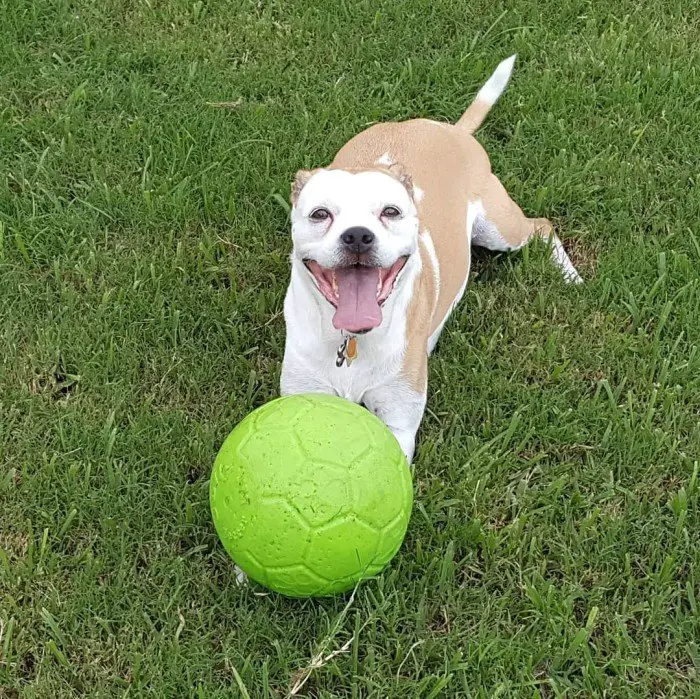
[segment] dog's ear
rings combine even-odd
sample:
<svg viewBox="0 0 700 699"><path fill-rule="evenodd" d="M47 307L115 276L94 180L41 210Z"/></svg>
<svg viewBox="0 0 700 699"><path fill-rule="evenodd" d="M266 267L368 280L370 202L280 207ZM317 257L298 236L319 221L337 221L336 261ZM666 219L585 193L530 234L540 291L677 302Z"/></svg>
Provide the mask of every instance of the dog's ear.
<svg viewBox="0 0 700 699"><path fill-rule="evenodd" d="M294 181L292 182L290 199L293 206L295 206L298 200L301 191L315 172L315 170L302 169L297 172Z"/></svg>
<svg viewBox="0 0 700 699"><path fill-rule="evenodd" d="M410 174L402 163L397 162L392 164L389 168L390 173L404 186L413 200L414 195L413 182Z"/></svg>

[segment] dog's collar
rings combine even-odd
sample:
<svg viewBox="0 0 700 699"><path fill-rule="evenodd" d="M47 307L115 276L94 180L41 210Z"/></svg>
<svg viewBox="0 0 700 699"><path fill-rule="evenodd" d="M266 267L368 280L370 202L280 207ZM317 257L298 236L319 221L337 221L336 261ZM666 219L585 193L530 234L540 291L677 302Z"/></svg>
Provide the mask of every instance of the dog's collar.
<svg viewBox="0 0 700 699"><path fill-rule="evenodd" d="M343 339L337 351L336 367L340 368L344 363L349 367L356 358L358 353L358 348L357 337L344 331L340 331Z"/></svg>

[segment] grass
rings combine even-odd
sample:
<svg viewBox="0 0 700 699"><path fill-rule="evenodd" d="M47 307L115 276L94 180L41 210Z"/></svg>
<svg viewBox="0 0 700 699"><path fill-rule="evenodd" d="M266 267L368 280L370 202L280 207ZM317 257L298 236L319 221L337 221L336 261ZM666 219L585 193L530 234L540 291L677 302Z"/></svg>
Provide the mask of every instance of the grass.
<svg viewBox="0 0 700 699"><path fill-rule="evenodd" d="M697 697L700 663L698 464L700 457L700 316L699 21L691 3L674 0L464 2L449 0L390 2L119 0L0 0L0 688L2 699L77 697L283 697L305 677L299 697ZM429 404L415 464L415 508L406 543L389 569L350 598L292 601L238 586L210 522L207 485L213 456L230 428L249 411L276 395L284 335L281 313L290 244L285 203L295 170L328 162L343 142L371 121L421 116L455 120L499 60L519 53L514 80L479 135L502 181L528 214L551 217L588 283L566 289L539 247L511 257L477 254L475 276L431 363Z"/></svg>

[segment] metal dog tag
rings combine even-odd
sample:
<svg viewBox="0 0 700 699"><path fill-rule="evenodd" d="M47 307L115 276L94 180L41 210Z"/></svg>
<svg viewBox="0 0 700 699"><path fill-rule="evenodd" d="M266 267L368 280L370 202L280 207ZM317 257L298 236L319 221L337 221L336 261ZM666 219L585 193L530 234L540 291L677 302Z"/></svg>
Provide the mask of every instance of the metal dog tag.
<svg viewBox="0 0 700 699"><path fill-rule="evenodd" d="M355 336L343 336L344 338L337 351L336 365L338 368L345 364L349 367L357 356L358 353L357 348L357 341Z"/></svg>
<svg viewBox="0 0 700 699"><path fill-rule="evenodd" d="M345 358L347 366L349 367L357 356L357 341L354 336L350 336L347 340L347 344L345 350Z"/></svg>
<svg viewBox="0 0 700 699"><path fill-rule="evenodd" d="M337 350L336 367L340 368L346 360L346 350L348 342L348 338L345 338Z"/></svg>

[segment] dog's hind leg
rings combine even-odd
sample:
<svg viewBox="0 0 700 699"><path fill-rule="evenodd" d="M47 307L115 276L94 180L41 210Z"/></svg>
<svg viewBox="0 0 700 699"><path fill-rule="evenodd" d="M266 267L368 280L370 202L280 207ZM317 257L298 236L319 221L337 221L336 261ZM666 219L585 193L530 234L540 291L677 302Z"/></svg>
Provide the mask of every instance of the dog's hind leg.
<svg viewBox="0 0 700 699"><path fill-rule="evenodd" d="M527 218L517 204L511 199L498 179L491 174L488 184L483 190L481 199L469 204L478 208L472 231L472 244L496 251L517 251L534 238L540 238L551 246L551 259L560 270L566 283L579 283L583 281L572 263L559 238L554 232L552 225L546 218Z"/></svg>

